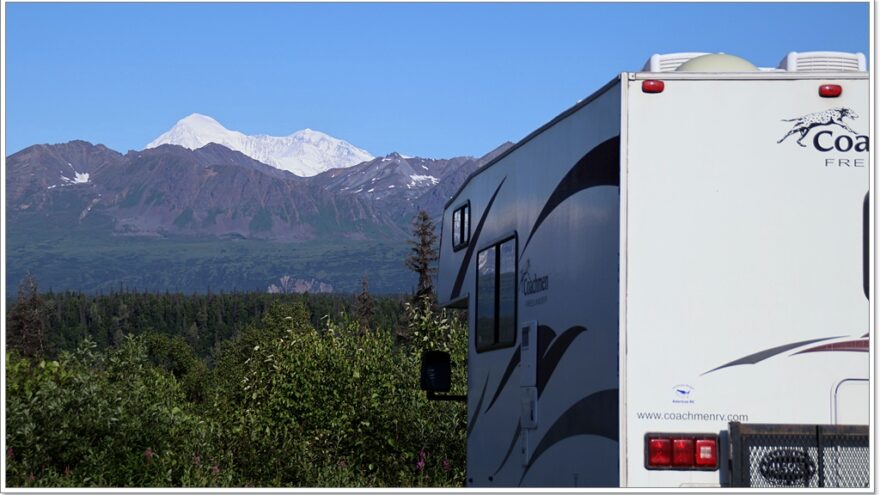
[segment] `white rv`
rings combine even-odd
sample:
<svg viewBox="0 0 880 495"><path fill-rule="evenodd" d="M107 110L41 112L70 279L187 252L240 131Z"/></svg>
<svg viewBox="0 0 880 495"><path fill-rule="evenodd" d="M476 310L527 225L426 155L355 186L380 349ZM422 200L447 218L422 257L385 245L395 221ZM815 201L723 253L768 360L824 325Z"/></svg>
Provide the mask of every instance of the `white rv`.
<svg viewBox="0 0 880 495"><path fill-rule="evenodd" d="M484 487L868 486L869 360L869 80L863 55L832 52L790 53L776 69L759 69L735 56L693 53L652 56L642 72L624 72L471 175L446 206L443 217L437 292L441 305L467 309L469 324L467 486Z"/></svg>

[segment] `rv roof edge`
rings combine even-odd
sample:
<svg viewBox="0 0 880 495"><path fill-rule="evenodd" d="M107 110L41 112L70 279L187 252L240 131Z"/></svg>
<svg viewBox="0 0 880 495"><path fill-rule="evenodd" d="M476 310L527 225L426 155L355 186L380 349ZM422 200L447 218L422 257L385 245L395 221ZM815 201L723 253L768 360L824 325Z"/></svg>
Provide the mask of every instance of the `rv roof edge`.
<svg viewBox="0 0 880 495"><path fill-rule="evenodd" d="M444 209L449 208L452 203L454 203L459 195L473 178L503 159L538 135L581 108L587 105L613 87L621 78L623 74L619 74L592 94L561 113L548 122L519 141L513 146L483 166L471 173L463 182L453 195L444 205Z"/></svg>
<svg viewBox="0 0 880 495"><path fill-rule="evenodd" d="M778 70L768 71L760 70L752 72L671 72L657 73L645 72L629 73L628 76L633 80L661 80L666 81L681 80L704 81L720 81L729 80L733 81L756 80L772 80L776 81L795 80L807 80L840 79L844 80L857 79L869 79L869 73L857 71L839 72L797 72Z"/></svg>

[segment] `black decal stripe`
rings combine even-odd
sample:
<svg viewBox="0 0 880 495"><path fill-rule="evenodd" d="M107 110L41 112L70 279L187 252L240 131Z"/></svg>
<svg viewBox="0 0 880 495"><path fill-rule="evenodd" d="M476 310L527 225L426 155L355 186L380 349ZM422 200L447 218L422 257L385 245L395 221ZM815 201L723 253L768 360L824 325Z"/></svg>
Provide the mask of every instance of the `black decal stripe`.
<svg viewBox="0 0 880 495"><path fill-rule="evenodd" d="M543 358L550 344L556 336L555 331L551 327L543 325L538 325L538 341L537 356L539 361Z"/></svg>
<svg viewBox="0 0 880 495"><path fill-rule="evenodd" d="M556 338L541 360L538 366L537 381L538 396L540 397L544 389L560 361L568 348L577 336L586 331L586 328L579 326L573 326Z"/></svg>
<svg viewBox="0 0 880 495"><path fill-rule="evenodd" d="M492 475L493 477L497 475L506 463L514 449L516 445L522 430L521 424L518 423L510 444L507 450L506 454L498 467Z"/></svg>
<svg viewBox="0 0 880 495"><path fill-rule="evenodd" d="M524 253L532 237L540 226L553 210L571 196L587 188L604 185L619 186L620 182L620 137L616 136L597 145L579 160L562 179L551 194L538 216L533 227L521 252Z"/></svg>
<svg viewBox="0 0 880 495"><path fill-rule="evenodd" d="M519 482L521 484L529 470L540 457L544 453L554 445L568 438L578 435L596 435L617 442L619 430L618 413L619 406L618 397L618 389L607 389L592 394L578 401L558 417L550 427L535 448Z"/></svg>
<svg viewBox="0 0 880 495"><path fill-rule="evenodd" d="M459 297L464 278L476 245L488 214L506 178L505 176L500 182L484 210L470 240L459 270L451 293L450 300L455 299Z"/></svg>
<svg viewBox="0 0 880 495"><path fill-rule="evenodd" d="M479 416L483 401L486 391L489 379L489 374L487 373L486 379L479 399L475 408L475 411L468 424L467 431L467 436L471 436L470 435L473 429Z"/></svg>
<svg viewBox="0 0 880 495"><path fill-rule="evenodd" d="M520 347L517 347L513 354L492 398L489 405L486 409L487 413L492 407L502 391L515 368L520 363L521 353Z"/></svg>
<svg viewBox="0 0 880 495"><path fill-rule="evenodd" d="M733 366L750 364L754 364L789 350L805 345L826 340L840 338L840 336L831 337L807 340L779 346L755 353L725 364L704 373L700 376L722 369Z"/></svg>

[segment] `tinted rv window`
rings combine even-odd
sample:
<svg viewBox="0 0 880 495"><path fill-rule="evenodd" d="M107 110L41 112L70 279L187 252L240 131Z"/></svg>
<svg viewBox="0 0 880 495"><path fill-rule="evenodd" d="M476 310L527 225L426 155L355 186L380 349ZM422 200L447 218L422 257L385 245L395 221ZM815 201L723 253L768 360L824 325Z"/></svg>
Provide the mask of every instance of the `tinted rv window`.
<svg viewBox="0 0 880 495"><path fill-rule="evenodd" d="M469 217L469 202L453 211L453 223L452 227L453 237L453 248L457 250L463 248L468 244L470 232Z"/></svg>
<svg viewBox="0 0 880 495"><path fill-rule="evenodd" d="M477 301L476 324L476 346L478 350L490 348L495 344L495 268L496 260L494 246L478 253Z"/></svg>
<svg viewBox="0 0 880 495"><path fill-rule="evenodd" d="M517 298L516 287L516 239L515 237L481 250L477 257L476 346L477 352L514 345L516 332L516 302Z"/></svg>
<svg viewBox="0 0 880 495"><path fill-rule="evenodd" d="M516 252L515 239L511 239L500 244L498 288L498 323L499 327L498 344L503 345L512 345L515 339L516 281Z"/></svg>
<svg viewBox="0 0 880 495"><path fill-rule="evenodd" d="M463 244L465 245L469 242L470 230L470 226L469 203L463 207L462 212L462 234Z"/></svg>

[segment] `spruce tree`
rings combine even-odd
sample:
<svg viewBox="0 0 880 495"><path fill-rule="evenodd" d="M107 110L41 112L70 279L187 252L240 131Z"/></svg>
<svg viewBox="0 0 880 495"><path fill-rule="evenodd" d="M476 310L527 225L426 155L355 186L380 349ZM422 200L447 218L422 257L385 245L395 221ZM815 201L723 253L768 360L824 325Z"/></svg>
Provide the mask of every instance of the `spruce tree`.
<svg viewBox="0 0 880 495"><path fill-rule="evenodd" d="M433 277L437 270L434 264L439 257L435 247L437 238L434 228L434 224L426 211L421 210L413 221L412 238L408 243L411 247L411 254L406 260L406 266L411 270L417 273L419 278L417 289L413 298L414 302L422 301L432 304L436 301L433 284Z"/></svg>
<svg viewBox="0 0 880 495"><path fill-rule="evenodd" d="M7 346L18 350L22 355L32 357L40 357L45 351L45 331L43 317L43 301L39 293L36 279L29 272L19 285L17 300L9 312L7 332Z"/></svg>
<svg viewBox="0 0 880 495"><path fill-rule="evenodd" d="M362 289L356 300L356 317L360 328L365 331L369 329L375 312L374 308L375 304L373 299L369 292L368 279L366 273L362 279Z"/></svg>

